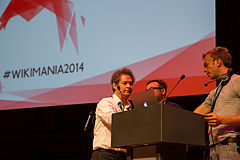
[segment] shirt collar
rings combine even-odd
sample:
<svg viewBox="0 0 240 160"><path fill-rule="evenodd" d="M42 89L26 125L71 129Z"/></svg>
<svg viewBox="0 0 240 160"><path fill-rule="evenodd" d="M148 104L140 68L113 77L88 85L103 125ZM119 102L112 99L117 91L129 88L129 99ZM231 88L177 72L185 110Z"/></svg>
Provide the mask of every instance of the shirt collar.
<svg viewBox="0 0 240 160"><path fill-rule="evenodd" d="M115 94L112 95L113 98L115 103L119 105L121 104L121 99ZM131 102L127 101L128 103L125 107L125 109L129 108L131 104L129 103Z"/></svg>

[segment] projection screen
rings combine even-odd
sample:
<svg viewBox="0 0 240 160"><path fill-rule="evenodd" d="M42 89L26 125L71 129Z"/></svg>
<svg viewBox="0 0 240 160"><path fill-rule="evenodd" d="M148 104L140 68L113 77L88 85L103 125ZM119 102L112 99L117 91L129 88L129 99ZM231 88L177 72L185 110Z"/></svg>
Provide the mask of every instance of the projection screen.
<svg viewBox="0 0 240 160"><path fill-rule="evenodd" d="M215 0L115 0L95 0L91 1L85 0L1 0L0 5L0 50L1 54L0 63L0 110L76 104L95 103L102 98L113 94L110 83L111 75L117 68L128 67L133 71L136 77L136 82L133 87L134 92L144 91L147 80L156 79L163 79L167 82L169 90L175 85L182 75L187 76L169 96L182 96L206 94L213 88L214 84L207 87L202 85L210 80L203 72L202 53L215 47Z"/></svg>

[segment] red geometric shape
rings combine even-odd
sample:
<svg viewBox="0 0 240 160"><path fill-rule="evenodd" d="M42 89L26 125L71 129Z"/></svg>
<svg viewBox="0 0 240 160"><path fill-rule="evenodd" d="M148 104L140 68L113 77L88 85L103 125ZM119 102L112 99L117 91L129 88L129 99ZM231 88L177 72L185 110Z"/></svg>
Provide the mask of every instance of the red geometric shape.
<svg viewBox="0 0 240 160"><path fill-rule="evenodd" d="M27 21L29 21L38 14L41 10L45 8L52 12L56 15L58 32L60 45L60 49L62 50L64 42L66 38L67 30L69 26L70 22L72 24L71 26L75 23L75 27L76 29L75 15L74 13L74 18L72 18L73 12L73 3L69 0L11 0L11 1L4 12L0 18L0 31L3 27L5 29L7 24L10 19L18 15L25 19ZM76 35L77 37L76 30L72 31L74 27L73 27L71 27L70 32L72 33L71 37L73 41L75 47L78 53L78 47L77 40ZM76 34L74 38L73 34ZM84 21L85 23L85 18Z"/></svg>
<svg viewBox="0 0 240 160"><path fill-rule="evenodd" d="M69 33L73 43L77 52L78 53L79 53L78 46L77 34L76 25L76 16L74 12L74 15L72 19L71 25Z"/></svg>
<svg viewBox="0 0 240 160"><path fill-rule="evenodd" d="M83 26L85 26L85 21L86 21L85 17L81 16L80 15L82 22Z"/></svg>

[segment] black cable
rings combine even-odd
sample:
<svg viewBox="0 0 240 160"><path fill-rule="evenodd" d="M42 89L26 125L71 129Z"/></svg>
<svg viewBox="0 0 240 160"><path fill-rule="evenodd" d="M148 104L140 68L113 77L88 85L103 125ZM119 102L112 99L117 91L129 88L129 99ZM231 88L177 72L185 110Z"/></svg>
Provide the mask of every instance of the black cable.
<svg viewBox="0 0 240 160"><path fill-rule="evenodd" d="M219 160L219 156L216 150L216 146L214 145L216 145L214 141L213 136L212 127L210 127L211 136L212 142L214 144L212 144L215 152L218 160Z"/></svg>
<svg viewBox="0 0 240 160"><path fill-rule="evenodd" d="M216 102L217 99L220 94L221 91L223 87L222 85L223 81L221 81L216 89L214 98L211 109L211 112L213 112ZM219 160L219 156L216 150L216 146L213 136L212 128L210 125L210 132L212 141L212 145L214 150L216 154L217 159Z"/></svg>

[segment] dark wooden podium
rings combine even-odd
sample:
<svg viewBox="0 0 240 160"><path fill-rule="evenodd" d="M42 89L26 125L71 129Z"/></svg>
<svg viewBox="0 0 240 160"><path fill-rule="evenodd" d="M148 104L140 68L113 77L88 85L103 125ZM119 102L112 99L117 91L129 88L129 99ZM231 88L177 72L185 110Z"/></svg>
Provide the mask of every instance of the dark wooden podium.
<svg viewBox="0 0 240 160"><path fill-rule="evenodd" d="M160 160L177 159L186 159L186 144L195 145L205 145L205 128L204 117L189 111L181 109L164 104L157 104L152 106L137 108L131 111L117 113L112 115L112 138L111 136L112 147L127 147L129 151L128 159L156 159Z"/></svg>

